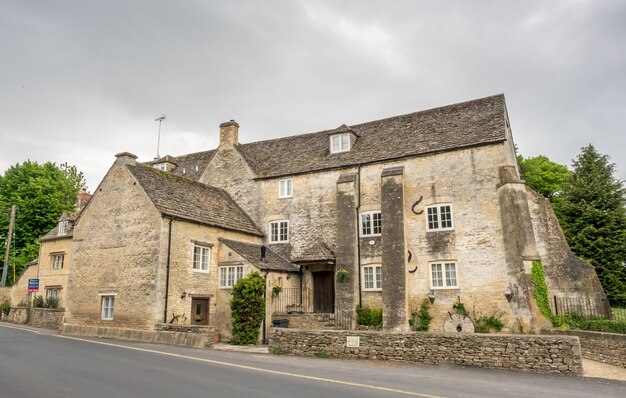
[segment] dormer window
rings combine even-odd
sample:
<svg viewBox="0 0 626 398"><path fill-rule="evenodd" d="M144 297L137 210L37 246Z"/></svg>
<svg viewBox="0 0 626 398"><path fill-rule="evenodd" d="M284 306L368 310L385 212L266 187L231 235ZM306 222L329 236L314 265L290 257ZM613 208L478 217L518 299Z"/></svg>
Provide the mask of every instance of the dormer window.
<svg viewBox="0 0 626 398"><path fill-rule="evenodd" d="M340 134L335 134L330 136L330 152L333 153L345 152L350 150L351 140L350 133L342 133Z"/></svg>
<svg viewBox="0 0 626 398"><path fill-rule="evenodd" d="M66 235L67 233L67 221L60 221L58 225L58 234L59 236Z"/></svg>
<svg viewBox="0 0 626 398"><path fill-rule="evenodd" d="M167 169L167 167L165 163L161 163L153 165L154 168L161 171L166 171Z"/></svg>

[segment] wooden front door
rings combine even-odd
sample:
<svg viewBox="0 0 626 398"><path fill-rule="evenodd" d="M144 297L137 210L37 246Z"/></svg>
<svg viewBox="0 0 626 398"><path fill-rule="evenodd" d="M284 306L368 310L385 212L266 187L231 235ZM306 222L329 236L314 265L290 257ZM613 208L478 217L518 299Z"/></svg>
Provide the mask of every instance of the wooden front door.
<svg viewBox="0 0 626 398"><path fill-rule="evenodd" d="M209 318L208 314L209 302L209 298L192 298L191 320L192 324L199 325L208 325Z"/></svg>
<svg viewBox="0 0 626 398"><path fill-rule="evenodd" d="M331 271L317 271L312 273L313 279L314 312L317 313L334 313L335 300L334 281L334 273Z"/></svg>

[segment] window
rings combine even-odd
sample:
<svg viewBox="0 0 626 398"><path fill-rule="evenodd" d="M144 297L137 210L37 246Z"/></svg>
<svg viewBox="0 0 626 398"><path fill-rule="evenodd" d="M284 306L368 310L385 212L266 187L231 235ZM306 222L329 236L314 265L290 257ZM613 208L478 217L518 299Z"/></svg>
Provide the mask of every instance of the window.
<svg viewBox="0 0 626 398"><path fill-rule="evenodd" d="M381 265L363 266L363 290L382 290L382 269Z"/></svg>
<svg viewBox="0 0 626 398"><path fill-rule="evenodd" d="M53 253L55 254L51 254L51 269L63 269L64 257L64 253Z"/></svg>
<svg viewBox="0 0 626 398"><path fill-rule="evenodd" d="M220 266L219 269L219 284L220 288L230 288L236 284L239 279L243 278L243 266Z"/></svg>
<svg viewBox="0 0 626 398"><path fill-rule="evenodd" d="M452 262L448 262L444 263L431 263L431 288L458 288L456 269L456 263Z"/></svg>
<svg viewBox="0 0 626 398"><path fill-rule="evenodd" d="M202 271L209 272L210 259L211 253L211 248L209 247L197 246L196 244L193 251L193 262L192 266L193 270L198 271Z"/></svg>
<svg viewBox="0 0 626 398"><path fill-rule="evenodd" d="M453 230L452 213L451 204L439 204L435 205L426 207L427 215L427 230Z"/></svg>
<svg viewBox="0 0 626 398"><path fill-rule="evenodd" d="M115 300L115 296L111 295L103 295L102 298L102 319L105 320L112 320L113 318L114 304Z"/></svg>
<svg viewBox="0 0 626 398"><path fill-rule="evenodd" d="M292 179L290 178L288 179L283 179L279 180L279 198L287 198L292 197L293 193L293 186Z"/></svg>
<svg viewBox="0 0 626 398"><path fill-rule="evenodd" d="M58 225L58 235L61 236L66 235L67 233L67 221L60 221Z"/></svg>
<svg viewBox="0 0 626 398"><path fill-rule="evenodd" d="M380 211L373 211L369 212L361 213L361 236L380 236L382 229L382 220Z"/></svg>
<svg viewBox="0 0 626 398"><path fill-rule="evenodd" d="M289 222L286 220L282 220L280 221L275 221L270 223L270 243L284 243L288 242L289 236Z"/></svg>
<svg viewBox="0 0 626 398"><path fill-rule="evenodd" d="M161 164L157 164L153 165L154 168L158 170L165 171L167 171L167 165L164 163L159 163Z"/></svg>
<svg viewBox="0 0 626 398"><path fill-rule="evenodd" d="M351 142L349 133L342 134L337 134L330 136L330 152L332 153L345 152L350 150L350 146Z"/></svg>
<svg viewBox="0 0 626 398"><path fill-rule="evenodd" d="M56 299L60 299L61 293L61 288L59 287L53 287L49 288L46 288L46 299L50 299L51 298Z"/></svg>

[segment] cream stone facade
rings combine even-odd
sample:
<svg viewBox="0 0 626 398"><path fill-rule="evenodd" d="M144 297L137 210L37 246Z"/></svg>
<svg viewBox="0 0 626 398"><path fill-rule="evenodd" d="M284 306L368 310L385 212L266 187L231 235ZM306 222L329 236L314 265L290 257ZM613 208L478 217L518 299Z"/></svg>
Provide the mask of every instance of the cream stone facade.
<svg viewBox="0 0 626 398"><path fill-rule="evenodd" d="M534 302L530 271L532 261L543 260L550 295L567 294L601 300L605 297L591 266L575 258L567 246L552 211L520 178L504 96L498 95L454 105L326 131L246 144L239 143L239 125L232 120L220 125L220 145L217 149L138 164L133 154L120 154L81 216L75 229L67 320L71 323L149 329L159 322L194 323L199 319L213 326L228 340L230 333L230 293L234 279L257 271L267 278L266 330L274 313L301 312L319 315L326 320L353 317L356 307L383 308L383 328L392 331L408 331L411 314L427 298L431 303L432 331L443 331L455 302L462 302L472 317L497 315L511 332L539 330L546 322ZM113 319L102 319L110 304L114 301ZM198 255L208 256L208 264L196 268ZM338 279L339 270L346 273L346 281Z"/></svg>

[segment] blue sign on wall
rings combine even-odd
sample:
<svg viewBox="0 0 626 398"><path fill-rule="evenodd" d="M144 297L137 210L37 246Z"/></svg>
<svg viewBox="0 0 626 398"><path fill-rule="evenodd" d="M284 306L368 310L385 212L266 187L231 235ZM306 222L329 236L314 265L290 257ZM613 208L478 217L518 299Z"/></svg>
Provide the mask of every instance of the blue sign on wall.
<svg viewBox="0 0 626 398"><path fill-rule="evenodd" d="M39 279L29 279L28 282L28 292L38 292L39 290Z"/></svg>

